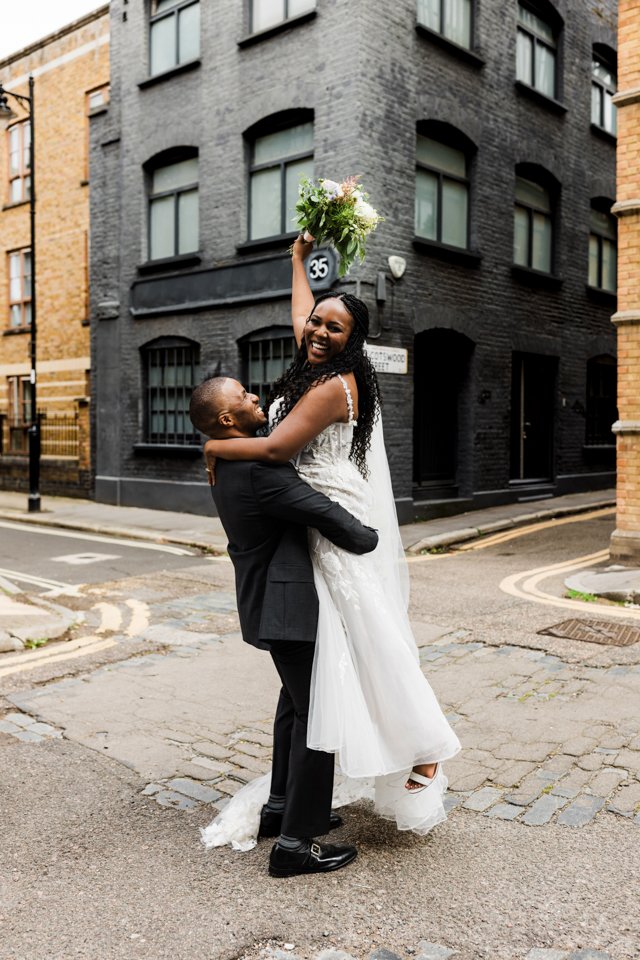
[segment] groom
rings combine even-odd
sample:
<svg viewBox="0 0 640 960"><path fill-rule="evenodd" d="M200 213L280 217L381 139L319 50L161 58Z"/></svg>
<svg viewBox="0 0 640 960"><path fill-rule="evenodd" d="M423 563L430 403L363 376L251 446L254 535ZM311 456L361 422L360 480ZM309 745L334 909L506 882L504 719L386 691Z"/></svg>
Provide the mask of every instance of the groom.
<svg viewBox="0 0 640 960"><path fill-rule="evenodd" d="M336 545L360 555L374 550L378 535L324 495L315 491L298 476L292 464L270 464L251 461L220 461L216 463L213 497L229 542L228 551L235 568L238 613L244 641L269 651L283 683L274 724L273 764L270 799L262 811L259 836L279 836L270 854L269 874L279 877L331 871L347 865L357 856L355 846L321 844L311 839L341 825L341 819L330 810L333 782L334 755L307 748L307 722L318 615L318 602L307 544L307 526L313 526ZM193 391L189 410L193 425L206 436L218 439L253 436L267 422L257 396L248 393L238 381L223 377L210 377Z"/></svg>

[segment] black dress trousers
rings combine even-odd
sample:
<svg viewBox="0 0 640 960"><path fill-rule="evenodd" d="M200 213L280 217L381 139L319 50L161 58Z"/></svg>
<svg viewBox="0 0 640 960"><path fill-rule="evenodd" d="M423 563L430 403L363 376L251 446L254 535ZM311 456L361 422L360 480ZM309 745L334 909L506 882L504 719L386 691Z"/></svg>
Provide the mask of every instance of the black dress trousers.
<svg viewBox="0 0 640 960"><path fill-rule="evenodd" d="M274 723L274 743L271 792L286 799L281 831L284 835L299 838L311 838L328 833L333 788L334 754L307 749L307 726L310 698L311 678L315 647L312 642L271 641L271 655L283 684Z"/></svg>

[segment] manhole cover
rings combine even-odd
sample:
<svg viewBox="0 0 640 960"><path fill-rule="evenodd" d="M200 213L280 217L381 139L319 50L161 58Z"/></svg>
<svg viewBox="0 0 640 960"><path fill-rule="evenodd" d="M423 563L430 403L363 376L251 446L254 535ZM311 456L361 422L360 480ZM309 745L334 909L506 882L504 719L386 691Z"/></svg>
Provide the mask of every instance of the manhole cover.
<svg viewBox="0 0 640 960"><path fill-rule="evenodd" d="M629 625L612 623L604 620L586 619L568 619L557 624L538 631L538 635L548 635L561 638L567 638L608 645L627 646L640 641L640 629Z"/></svg>

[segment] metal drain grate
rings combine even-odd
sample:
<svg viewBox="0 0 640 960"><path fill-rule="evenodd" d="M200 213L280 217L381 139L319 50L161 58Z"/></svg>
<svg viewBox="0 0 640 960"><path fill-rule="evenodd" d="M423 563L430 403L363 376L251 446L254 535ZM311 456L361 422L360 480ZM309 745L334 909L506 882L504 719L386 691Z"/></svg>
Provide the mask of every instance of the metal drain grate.
<svg viewBox="0 0 640 960"><path fill-rule="evenodd" d="M538 631L538 635L546 635L608 645L625 646L640 642L640 628L623 624L612 623L604 620L586 619L569 619Z"/></svg>

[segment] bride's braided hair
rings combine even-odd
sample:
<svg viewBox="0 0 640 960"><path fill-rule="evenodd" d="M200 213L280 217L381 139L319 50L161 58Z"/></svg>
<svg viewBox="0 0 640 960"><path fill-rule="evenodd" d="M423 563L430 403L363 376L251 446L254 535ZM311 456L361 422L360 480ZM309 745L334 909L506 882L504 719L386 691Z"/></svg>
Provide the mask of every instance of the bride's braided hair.
<svg viewBox="0 0 640 960"><path fill-rule="evenodd" d="M367 478L366 454L370 444L372 430L380 409L380 392L376 373L363 348L369 329L369 314L366 303L349 293L337 294L330 292L317 297L310 317L320 302L329 299L340 299L354 320L353 329L343 351L326 364L310 365L307 361L307 352L304 337L293 361L282 377L274 383L267 400L267 408L278 396L283 398L273 425L277 424L290 412L301 397L311 388L340 374L353 373L358 390L358 422L354 430L350 458L363 476Z"/></svg>

